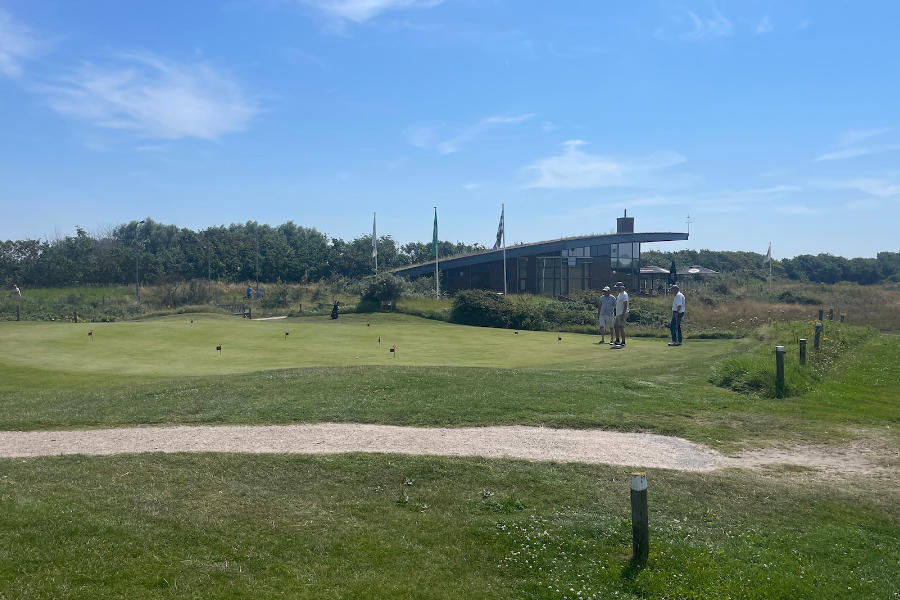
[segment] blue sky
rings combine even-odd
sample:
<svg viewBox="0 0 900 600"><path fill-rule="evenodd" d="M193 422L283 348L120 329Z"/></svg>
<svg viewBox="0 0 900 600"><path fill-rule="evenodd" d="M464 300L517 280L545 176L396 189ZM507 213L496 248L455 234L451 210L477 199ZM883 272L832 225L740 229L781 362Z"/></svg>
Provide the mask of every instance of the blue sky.
<svg viewBox="0 0 900 600"><path fill-rule="evenodd" d="M633 2L486 0L272 0L122 2L118 0L0 0L0 239L68 235L79 225L92 232L143 216L191 228L253 220L275 224L290 220L347 239L370 232L372 212L378 211L379 232L402 242L431 239L432 206L437 205L442 239L492 244L502 203L506 203L507 243L610 231L625 208L641 231L684 231L690 214L691 240L656 247L765 250L771 240L775 257L824 252L858 257L900 248L900 35L900 2Z"/></svg>

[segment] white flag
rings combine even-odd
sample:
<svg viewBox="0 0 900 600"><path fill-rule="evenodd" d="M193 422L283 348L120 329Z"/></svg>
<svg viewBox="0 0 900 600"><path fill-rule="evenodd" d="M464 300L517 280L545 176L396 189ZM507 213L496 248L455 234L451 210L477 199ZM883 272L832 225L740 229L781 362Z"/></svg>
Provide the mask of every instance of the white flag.
<svg viewBox="0 0 900 600"><path fill-rule="evenodd" d="M768 247L768 250L763 262L766 263L770 263L772 259L771 252L771 241Z"/></svg>
<svg viewBox="0 0 900 600"><path fill-rule="evenodd" d="M496 241L493 247L493 251L499 249L504 241L504 216L505 208L502 207L501 212L501 217L499 223L497 232Z"/></svg>

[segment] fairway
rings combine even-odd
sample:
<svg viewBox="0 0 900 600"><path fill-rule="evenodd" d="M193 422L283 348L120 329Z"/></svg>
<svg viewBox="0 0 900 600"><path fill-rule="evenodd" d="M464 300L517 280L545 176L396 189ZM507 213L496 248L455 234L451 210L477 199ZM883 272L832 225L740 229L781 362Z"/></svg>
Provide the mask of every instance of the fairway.
<svg viewBox="0 0 900 600"><path fill-rule="evenodd" d="M54 371L124 375L181 376L243 373L282 368L369 365L516 368L532 368L585 371L637 371L676 370L696 361L706 362L730 351L742 342L731 340L693 340L688 348L668 348L663 340L630 338L626 349L617 350L594 344L599 338L591 335L468 327L402 315L380 314L343 316L335 322L326 317L255 321L217 315L191 314L133 322L72 324L68 323L29 322L0 324L0 364ZM221 357L215 348L222 345Z"/></svg>

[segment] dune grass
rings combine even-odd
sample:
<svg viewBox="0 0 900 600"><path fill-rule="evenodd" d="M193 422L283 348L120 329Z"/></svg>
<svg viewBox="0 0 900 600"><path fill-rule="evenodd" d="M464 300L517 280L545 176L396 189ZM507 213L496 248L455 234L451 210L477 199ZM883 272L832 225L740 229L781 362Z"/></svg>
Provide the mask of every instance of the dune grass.
<svg viewBox="0 0 900 600"><path fill-rule="evenodd" d="M363 455L313 457L213 455L144 455L0 460L0 598L244 598L291 597L340 598L791 598L889 598L900 584L900 547L891 496L876 494L870 484L842 489L807 480L795 473L761 475L732 471L696 475L654 470L650 475L651 554L645 569L631 566L627 471L610 467L479 460Z"/></svg>

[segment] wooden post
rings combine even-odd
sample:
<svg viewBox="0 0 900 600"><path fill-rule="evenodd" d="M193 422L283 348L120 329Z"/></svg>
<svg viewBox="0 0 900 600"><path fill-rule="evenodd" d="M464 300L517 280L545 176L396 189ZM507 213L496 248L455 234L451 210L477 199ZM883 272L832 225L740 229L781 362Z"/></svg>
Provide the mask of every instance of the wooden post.
<svg viewBox="0 0 900 600"><path fill-rule="evenodd" d="M16 321L19 321L20 319L20 308L18 304L16 306Z"/></svg>
<svg viewBox="0 0 900 600"><path fill-rule="evenodd" d="M801 366L805 366L807 362L807 341L805 338L801 338L799 341L800 346L799 363Z"/></svg>
<svg viewBox="0 0 900 600"><path fill-rule="evenodd" d="M814 348L817 352L820 348L820 341L823 329L823 325L822 322L816 322L815 327L814 344Z"/></svg>
<svg viewBox="0 0 900 600"><path fill-rule="evenodd" d="M631 473L630 493L632 516L633 555L632 560L637 563L642 564L646 562L649 552L649 527L648 520L647 483L646 474L642 472Z"/></svg>
<svg viewBox="0 0 900 600"><path fill-rule="evenodd" d="M818 311L818 320L820 321L824 320L824 309L822 308L821 307Z"/></svg>
<svg viewBox="0 0 900 600"><path fill-rule="evenodd" d="M775 346L776 370L776 395L781 398L784 394L785 390L784 359L785 350L784 346Z"/></svg>
<svg viewBox="0 0 900 600"><path fill-rule="evenodd" d="M839 319L842 324L844 321L845 315L841 313Z"/></svg>
<svg viewBox="0 0 900 600"><path fill-rule="evenodd" d="M829 316L828 314L829 321L833 321L834 319L834 309L833 307L829 309Z"/></svg>
<svg viewBox="0 0 900 600"><path fill-rule="evenodd" d="M73 310L73 319L74 323L78 324L78 319L77 310Z"/></svg>

